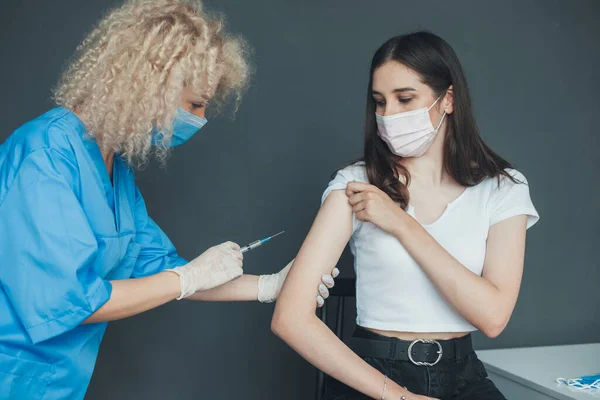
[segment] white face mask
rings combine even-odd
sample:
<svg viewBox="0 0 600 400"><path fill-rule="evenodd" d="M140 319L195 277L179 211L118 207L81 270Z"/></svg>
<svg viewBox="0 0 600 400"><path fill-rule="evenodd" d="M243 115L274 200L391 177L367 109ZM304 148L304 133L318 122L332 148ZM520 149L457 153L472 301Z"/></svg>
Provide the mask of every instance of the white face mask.
<svg viewBox="0 0 600 400"><path fill-rule="evenodd" d="M382 140L386 142L393 153L402 157L418 157L424 154L430 146L434 139L445 117L446 113L445 111L436 129L434 128L429 117L429 111L439 100L443 96L440 96L430 107L426 107L412 111L404 112L388 116L382 116L376 113L376 121L378 128L378 133Z"/></svg>

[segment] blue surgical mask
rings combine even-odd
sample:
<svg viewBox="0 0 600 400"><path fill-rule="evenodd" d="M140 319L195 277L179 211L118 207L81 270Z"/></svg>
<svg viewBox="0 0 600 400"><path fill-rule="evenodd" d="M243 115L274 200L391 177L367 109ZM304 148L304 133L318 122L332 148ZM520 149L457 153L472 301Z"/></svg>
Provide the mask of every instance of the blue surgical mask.
<svg viewBox="0 0 600 400"><path fill-rule="evenodd" d="M600 390L600 373L594 375L584 376L579 378L571 379L558 378L557 381L559 383L565 384L571 387L582 389L594 390Z"/></svg>
<svg viewBox="0 0 600 400"><path fill-rule="evenodd" d="M179 107L178 106L177 114L173 123L173 131L171 139L170 147L175 147L183 144L191 138L196 133L208 122L206 118L201 118ZM159 143L161 139L161 133L154 129L152 133L153 137L153 144Z"/></svg>

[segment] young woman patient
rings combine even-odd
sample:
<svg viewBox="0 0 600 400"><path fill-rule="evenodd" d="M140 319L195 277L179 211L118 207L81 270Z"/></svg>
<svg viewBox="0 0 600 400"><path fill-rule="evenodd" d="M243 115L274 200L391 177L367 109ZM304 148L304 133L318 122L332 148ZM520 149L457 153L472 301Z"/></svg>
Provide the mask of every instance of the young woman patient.
<svg viewBox="0 0 600 400"><path fill-rule="evenodd" d="M272 323L272 330L311 363L335 379L328 386L326 399L364 399L411 400L428 398L472 400L505 399L486 375L485 369L473 351L470 332L478 329L491 338L498 336L508 323L518 296L523 269L526 232L538 219L525 177L483 143L478 133L465 77L457 56L447 42L432 33L420 32L391 38L377 50L372 60L368 86L364 157L362 161L340 170L323 194L322 206L288 276L277 304ZM357 329L347 348L315 315L314 287L337 262L348 241L354 257L357 280Z"/></svg>

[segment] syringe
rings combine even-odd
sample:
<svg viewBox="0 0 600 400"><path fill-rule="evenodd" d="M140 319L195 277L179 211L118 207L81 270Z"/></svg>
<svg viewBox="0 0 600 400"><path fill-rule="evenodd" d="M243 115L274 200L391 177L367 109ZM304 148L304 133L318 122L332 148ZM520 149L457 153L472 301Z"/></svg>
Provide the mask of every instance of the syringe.
<svg viewBox="0 0 600 400"><path fill-rule="evenodd" d="M241 248L241 253L244 253L254 249L258 247L267 242L273 238L284 233L284 231L281 232L274 235L263 239L257 240L253 242L248 245Z"/></svg>

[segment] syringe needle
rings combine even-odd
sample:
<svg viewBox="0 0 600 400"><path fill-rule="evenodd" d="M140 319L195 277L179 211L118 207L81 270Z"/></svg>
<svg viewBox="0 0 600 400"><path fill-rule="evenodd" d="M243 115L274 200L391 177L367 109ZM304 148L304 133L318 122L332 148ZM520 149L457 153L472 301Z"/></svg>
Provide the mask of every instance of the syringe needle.
<svg viewBox="0 0 600 400"><path fill-rule="evenodd" d="M274 235L269 237L268 239L271 239L284 233L286 231L282 231Z"/></svg>

